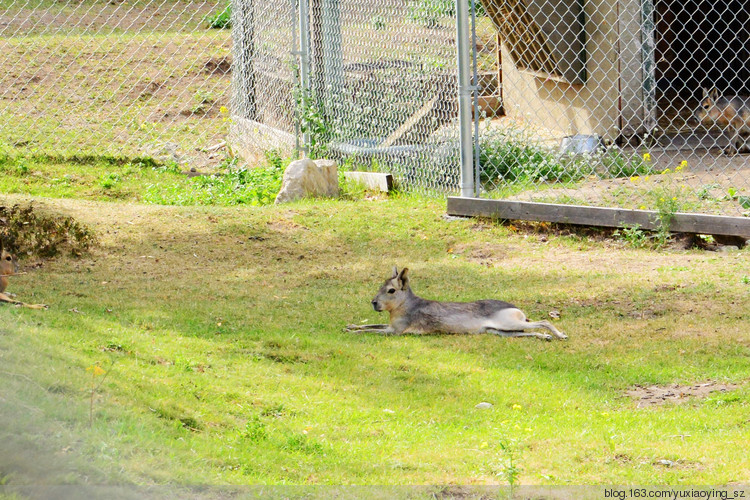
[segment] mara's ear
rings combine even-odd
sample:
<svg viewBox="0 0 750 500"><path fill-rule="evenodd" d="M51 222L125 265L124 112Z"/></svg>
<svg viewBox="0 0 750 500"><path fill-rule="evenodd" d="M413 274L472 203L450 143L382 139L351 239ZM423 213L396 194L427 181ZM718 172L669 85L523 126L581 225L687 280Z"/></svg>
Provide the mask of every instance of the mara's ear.
<svg viewBox="0 0 750 500"><path fill-rule="evenodd" d="M403 268L399 274L398 275L398 285L399 283L401 289L404 290L408 289L409 283L409 278L407 277L408 269L409 268Z"/></svg>
<svg viewBox="0 0 750 500"><path fill-rule="evenodd" d="M709 98L710 97L714 100L718 99L719 95L718 89L715 87L713 87L710 92L709 94Z"/></svg>
<svg viewBox="0 0 750 500"><path fill-rule="evenodd" d="M393 266L392 272L393 272L391 279L397 278L399 274L399 272L397 268L397 266Z"/></svg>

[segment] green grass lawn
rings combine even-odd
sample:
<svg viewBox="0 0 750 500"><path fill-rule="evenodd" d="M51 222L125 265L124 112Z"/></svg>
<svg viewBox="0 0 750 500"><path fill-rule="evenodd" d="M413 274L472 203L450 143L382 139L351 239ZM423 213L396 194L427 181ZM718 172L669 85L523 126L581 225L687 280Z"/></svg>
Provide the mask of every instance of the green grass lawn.
<svg viewBox="0 0 750 500"><path fill-rule="evenodd" d="M106 163L71 172L82 179L74 193L18 188L16 195L0 195L0 206L30 199L42 211L73 216L94 230L99 243L82 258L63 256L41 262L31 255L21 260L28 273L13 279L10 289L20 301L49 304L45 312L0 305L0 435L10 452L0 456L0 484L26 484L43 476L48 483L104 482L148 484L509 484L722 484L750 482L750 457L737 451L750 445L747 360L750 353L750 268L747 250L728 253L634 250L613 239L531 229L474 220L445 220L443 200L403 196L308 201L280 207L159 206L141 203L145 183L188 182L170 171ZM537 320L559 311L555 324L571 337L568 341L546 342L490 336L383 336L342 332L347 323L387 321L368 304L393 265L410 267L414 291L424 297L445 300L503 299L516 304ZM644 408L625 392L635 386L712 382L736 384L736 389ZM101 189L99 170L132 168L133 188L114 198ZM34 165L44 175L60 177L53 161ZM14 177L4 173L1 190L7 193ZM509 458L521 473L513 480ZM474 408L480 402L492 403L490 410Z"/></svg>

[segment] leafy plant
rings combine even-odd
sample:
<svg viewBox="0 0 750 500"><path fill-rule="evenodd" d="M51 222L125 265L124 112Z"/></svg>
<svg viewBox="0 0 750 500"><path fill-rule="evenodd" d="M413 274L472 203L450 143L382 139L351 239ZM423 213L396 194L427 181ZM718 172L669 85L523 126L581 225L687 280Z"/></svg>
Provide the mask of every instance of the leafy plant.
<svg viewBox="0 0 750 500"><path fill-rule="evenodd" d="M144 196L145 202L170 205L252 205L259 206L273 203L281 185L286 160L282 159L276 151L267 152L267 165L253 168L239 165L237 159L228 159L225 164L226 173L212 176L197 176L186 180L184 184L152 184L147 187Z"/></svg>
<svg viewBox="0 0 750 500"><path fill-rule="evenodd" d="M106 189L110 189L116 185L121 179L120 175L116 173L107 173L100 178L99 183L102 188Z"/></svg>
<svg viewBox="0 0 750 500"><path fill-rule="evenodd" d="M634 248L644 248L648 246L650 242L650 237L644 230L643 231L638 223L633 225L626 226L621 229L614 232L613 235L622 239L630 246Z"/></svg>
<svg viewBox="0 0 750 500"><path fill-rule="evenodd" d="M750 196L743 196L739 194L736 188L730 187L727 192L728 192L728 199L736 200L742 208L746 209L750 209Z"/></svg>
<svg viewBox="0 0 750 500"><path fill-rule="evenodd" d="M253 415L246 424L244 432L242 434L242 438L254 443L262 441L266 439L268 435L265 424L258 415Z"/></svg>
<svg viewBox="0 0 750 500"><path fill-rule="evenodd" d="M720 188L721 186L718 184L714 183L712 184L702 185L696 192L697 197L702 200L711 200L716 198L711 194L711 190Z"/></svg>
<svg viewBox="0 0 750 500"><path fill-rule="evenodd" d="M453 18L456 14L454 0L415 0L410 2L407 17L411 22L421 24L429 28L433 28L438 27L442 18ZM477 16L486 15L482 5L478 0L474 0L474 4Z"/></svg>
<svg viewBox="0 0 750 500"><path fill-rule="evenodd" d="M211 93L201 89L195 94L193 98L194 102L190 109L191 114L201 115L206 114L214 103L216 98Z"/></svg>
<svg viewBox="0 0 750 500"><path fill-rule="evenodd" d="M316 159L326 155L333 133L332 127L329 121L327 120L323 106L320 100L314 92L298 88L295 93L295 99L297 110L297 116L300 132L307 135L308 140L307 147L307 155L312 159Z"/></svg>
<svg viewBox="0 0 750 500"><path fill-rule="evenodd" d="M671 238L671 226L675 213L679 211L681 207L681 203L678 195L674 195L666 191L662 191L655 194L656 215L657 229L655 233L655 240L657 248L663 247L668 243Z"/></svg>
<svg viewBox="0 0 750 500"><path fill-rule="evenodd" d="M653 174L655 170L653 163L642 157L637 155L633 156L626 156L619 147L614 146L609 148L601 157L601 163L606 173L615 178L644 176Z"/></svg>
<svg viewBox="0 0 750 500"><path fill-rule="evenodd" d="M220 11L213 15L208 16L204 19L207 23L209 28L214 29L230 29L232 25L231 20L231 4L228 4L224 9Z"/></svg>
<svg viewBox="0 0 750 500"><path fill-rule="evenodd" d="M564 182L578 180L591 173L591 169L587 162L571 157L560 158L533 138L530 132L519 129L493 129L488 127L480 137L480 181L491 188L504 183L512 183L521 181L532 182Z"/></svg>
<svg viewBox="0 0 750 500"><path fill-rule="evenodd" d="M499 475L508 483L511 489L509 497L513 499L513 491L518 482L518 479L523 469L518 464L518 460L520 452L520 448L519 443L514 439L510 440L500 440L499 446L504 455L504 458Z"/></svg>

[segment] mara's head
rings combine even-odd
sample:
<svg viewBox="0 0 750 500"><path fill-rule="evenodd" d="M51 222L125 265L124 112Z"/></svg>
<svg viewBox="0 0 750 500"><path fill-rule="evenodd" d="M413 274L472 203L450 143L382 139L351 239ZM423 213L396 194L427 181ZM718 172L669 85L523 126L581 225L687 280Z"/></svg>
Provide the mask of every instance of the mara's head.
<svg viewBox="0 0 750 500"><path fill-rule="evenodd" d="M0 275L11 275L17 273L19 269L16 257L7 250L3 244L2 240L0 240Z"/></svg>
<svg viewBox="0 0 750 500"><path fill-rule="evenodd" d="M19 269L17 262L16 257L9 252L4 248L1 239L0 241L0 293L3 293L7 287L8 283L8 276L11 276L17 273Z"/></svg>
<svg viewBox="0 0 750 500"><path fill-rule="evenodd" d="M710 89L702 88L702 96L699 107L688 121L688 124L694 126L701 124L708 126L721 119L722 111L717 105L717 102L720 98L717 89Z"/></svg>
<svg viewBox="0 0 750 500"><path fill-rule="evenodd" d="M408 268L404 268L399 272L396 266L393 266L392 276L387 279L371 302L375 311L390 311L397 308L404 303L410 293L409 280L407 276Z"/></svg>

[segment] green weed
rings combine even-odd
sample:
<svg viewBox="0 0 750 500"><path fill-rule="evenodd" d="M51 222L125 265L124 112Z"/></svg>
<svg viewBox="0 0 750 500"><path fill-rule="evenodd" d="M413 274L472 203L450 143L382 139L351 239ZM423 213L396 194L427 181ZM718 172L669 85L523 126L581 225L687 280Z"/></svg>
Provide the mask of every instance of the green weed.
<svg viewBox="0 0 750 500"><path fill-rule="evenodd" d="M517 440L504 439L499 441L499 447L503 454L503 461L499 475L507 482L510 487L510 493L509 497L513 499L513 493L514 489L518 483L521 474L523 470L518 464L521 448Z"/></svg>
<svg viewBox="0 0 750 500"><path fill-rule="evenodd" d="M116 173L108 173L100 177L99 183L102 188L106 189L110 189L114 187L118 183L121 181L120 175Z"/></svg>
<svg viewBox="0 0 750 500"><path fill-rule="evenodd" d="M518 184L561 183L576 182L594 175L600 178L636 177L653 173L654 169L651 162L637 156L628 156L615 146L591 153L581 154L558 155L547 146L540 144L532 131L516 128L508 128L500 129L488 127L481 133L480 144L480 180L487 189L497 188L504 184Z"/></svg>
<svg viewBox="0 0 750 500"><path fill-rule="evenodd" d="M480 179L483 184L491 188L505 183L528 182L563 182L580 179L591 171L571 158L562 160L546 148L540 145L525 131L518 129L493 129L487 128L481 136L480 141Z"/></svg>
<svg viewBox="0 0 750 500"><path fill-rule="evenodd" d="M622 150L615 146L612 146L597 159L593 160L601 162L604 171L612 177L618 178L625 177L634 177L650 175L656 172L654 165L641 156L635 155L626 155Z"/></svg>
<svg viewBox="0 0 750 500"><path fill-rule="evenodd" d="M657 229L655 233L655 241L657 248L663 247L671 240L671 226L676 212L680 211L682 207L681 197L680 193L674 193L668 190L659 190L652 193L656 210L656 217Z"/></svg>
<svg viewBox="0 0 750 500"><path fill-rule="evenodd" d="M187 180L183 183L156 183L148 186L143 196L144 202L166 205L250 205L259 206L272 204L280 189L284 170L284 162L279 163L275 158L266 165L253 168L239 165L233 158L224 163L225 172L214 176L197 176Z"/></svg>
<svg viewBox="0 0 750 500"><path fill-rule="evenodd" d="M651 240L647 232L641 229L640 225L636 224L624 227L615 231L613 235L620 238L633 248L644 248L650 245Z"/></svg>
<svg viewBox="0 0 750 500"><path fill-rule="evenodd" d="M325 156L328 151L330 142L333 136L333 130L332 125L327 118L322 102L313 92L303 89L297 88L295 91L295 99L297 111L296 115L299 125L300 132L306 135L307 139L307 156L313 159L317 159Z"/></svg>
<svg viewBox="0 0 750 500"><path fill-rule="evenodd" d="M268 434L265 423L256 415L255 415L249 419L241 436L243 439L253 443L258 443L268 438Z"/></svg>
<svg viewBox="0 0 750 500"><path fill-rule="evenodd" d="M224 9L212 15L206 16L205 21L210 29L230 29L232 25L231 18L231 4L228 4Z"/></svg>

